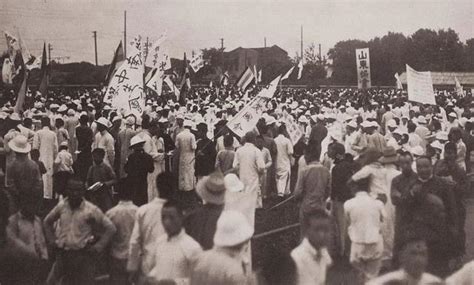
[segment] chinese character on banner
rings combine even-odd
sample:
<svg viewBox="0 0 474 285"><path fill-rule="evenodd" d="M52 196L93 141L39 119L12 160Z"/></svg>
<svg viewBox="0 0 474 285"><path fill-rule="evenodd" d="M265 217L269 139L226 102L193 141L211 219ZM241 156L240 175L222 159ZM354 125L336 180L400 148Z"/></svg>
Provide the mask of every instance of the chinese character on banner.
<svg viewBox="0 0 474 285"><path fill-rule="evenodd" d="M365 48L363 49L356 49L356 61L357 67L358 83L358 87L359 89L363 89L370 88L371 86L370 65L370 61L369 48Z"/></svg>

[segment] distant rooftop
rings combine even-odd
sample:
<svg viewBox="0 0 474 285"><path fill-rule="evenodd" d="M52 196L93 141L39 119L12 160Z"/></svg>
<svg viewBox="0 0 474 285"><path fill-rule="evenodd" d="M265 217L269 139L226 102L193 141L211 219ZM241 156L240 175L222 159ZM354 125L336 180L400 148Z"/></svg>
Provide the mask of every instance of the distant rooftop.
<svg viewBox="0 0 474 285"><path fill-rule="evenodd" d="M465 85L474 86L474 72L431 72L432 79L433 83L433 85L455 85L455 77L458 79L461 85ZM403 84L407 84L406 74L405 72L400 75L400 79Z"/></svg>

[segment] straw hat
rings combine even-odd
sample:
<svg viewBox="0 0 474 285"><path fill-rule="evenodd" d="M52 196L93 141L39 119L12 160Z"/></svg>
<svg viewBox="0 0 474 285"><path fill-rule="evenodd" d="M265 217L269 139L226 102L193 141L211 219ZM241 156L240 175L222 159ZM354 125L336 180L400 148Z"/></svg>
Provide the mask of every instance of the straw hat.
<svg viewBox="0 0 474 285"><path fill-rule="evenodd" d="M196 191L199 196L205 201L212 204L221 205L225 204L225 191L226 189L222 173L216 171L212 173L208 176L206 176L199 181L196 186Z"/></svg>
<svg viewBox="0 0 474 285"><path fill-rule="evenodd" d="M227 210L222 212L217 222L216 231L213 241L216 246L225 247L230 247L238 245L250 240L254 232L254 230L250 225L246 218L242 213L235 211L231 211Z"/></svg>
<svg viewBox="0 0 474 285"><path fill-rule="evenodd" d="M245 186L237 176L236 174L230 173L225 176L224 181L225 187L227 191L235 193L236 192L240 192L244 190Z"/></svg>
<svg viewBox="0 0 474 285"><path fill-rule="evenodd" d="M101 117L95 122L102 125L108 128L110 128L112 124L111 123L109 120L103 117Z"/></svg>
<svg viewBox="0 0 474 285"><path fill-rule="evenodd" d="M145 140L141 137L137 135L136 135L131 139L129 148L131 148L139 144L141 144L145 143Z"/></svg>
<svg viewBox="0 0 474 285"><path fill-rule="evenodd" d="M30 152L31 148L30 144L28 142L26 137L22 135L17 135L16 137L11 140L8 144L8 145L14 152L19 153L28 153Z"/></svg>
<svg viewBox="0 0 474 285"><path fill-rule="evenodd" d="M383 151L383 158L382 156L379 160L379 162L383 164L387 164L394 163L398 161L398 156L396 151L394 147L390 146L388 147L386 147Z"/></svg>

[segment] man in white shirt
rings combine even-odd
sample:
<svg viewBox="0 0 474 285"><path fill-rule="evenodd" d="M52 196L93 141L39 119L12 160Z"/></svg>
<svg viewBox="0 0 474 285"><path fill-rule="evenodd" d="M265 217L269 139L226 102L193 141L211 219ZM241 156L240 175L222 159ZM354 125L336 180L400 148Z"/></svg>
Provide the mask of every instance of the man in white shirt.
<svg viewBox="0 0 474 285"><path fill-rule="evenodd" d="M127 269L131 276L131 279L135 282L142 282L148 278L149 274L153 267L156 250L156 240L165 233L161 220L161 214L162 208L166 201L170 197L173 188L172 184L172 180L169 175L165 173L161 173L157 178L157 186L160 196L155 198L147 204L140 207L137 211L135 218L134 226L130 240Z"/></svg>
<svg viewBox="0 0 474 285"><path fill-rule="evenodd" d="M368 194L366 189L362 190L359 187L360 191L356 193L355 197L349 200L344 203L344 210L348 227L348 234L351 241L351 245L350 260L351 264L363 274L364 281L368 281L378 276L382 263L381 259L383 251L383 239L381 233L384 214L384 206L382 202L373 198Z"/></svg>
<svg viewBox="0 0 474 285"><path fill-rule="evenodd" d="M321 285L326 284L326 275L328 267L332 264L332 260L328 252L327 248L331 235L331 230L333 226L330 218L323 209L314 209L309 212L304 213L303 220L304 238L300 245L291 251L291 256L296 264L297 270L297 284L302 285Z"/></svg>
<svg viewBox="0 0 474 285"><path fill-rule="evenodd" d="M108 130L112 125L110 121L103 117L101 117L96 121L97 125L97 129L98 131L94 138L94 141L92 145L92 150L98 148L103 148L106 154L104 162L113 168L114 164L115 152L115 141L111 134L110 134Z"/></svg>
<svg viewBox="0 0 474 285"><path fill-rule="evenodd" d="M428 249L425 241L414 233L413 236L406 239L405 240L400 252L400 259L401 265L400 269L383 275L370 281L367 285L401 284L419 285L428 284L444 284L440 278L425 272L428 262ZM413 231L409 231L415 233L416 229ZM458 285L462 283L454 283Z"/></svg>
<svg viewBox="0 0 474 285"><path fill-rule="evenodd" d="M156 246L154 264L153 268L150 273L152 280L158 282L166 280L172 280L179 284L189 281L193 267L199 255L202 251L201 246L191 237L187 234L183 228L183 212L179 205L173 201L167 201L163 206L161 215L162 219L162 223L166 233L157 239Z"/></svg>
<svg viewBox="0 0 474 285"><path fill-rule="evenodd" d="M279 127L278 131L278 135L275 139L275 143L277 147L276 170L276 179L277 191L279 198L290 194L290 188L291 166L291 160L293 153L293 146L290 140L283 135L286 133L286 127L284 124Z"/></svg>

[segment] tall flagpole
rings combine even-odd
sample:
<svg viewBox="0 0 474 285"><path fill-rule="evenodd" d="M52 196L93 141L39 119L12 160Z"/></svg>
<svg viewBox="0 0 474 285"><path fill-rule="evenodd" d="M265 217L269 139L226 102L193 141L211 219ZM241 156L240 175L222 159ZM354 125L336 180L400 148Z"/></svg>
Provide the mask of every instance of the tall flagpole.
<svg viewBox="0 0 474 285"><path fill-rule="evenodd" d="M126 15L127 17L126 13L127 13L125 9L124 14L124 43L123 47L124 51L124 56L126 59L126 55L127 41L127 37L126 30L127 26L126 21Z"/></svg>

